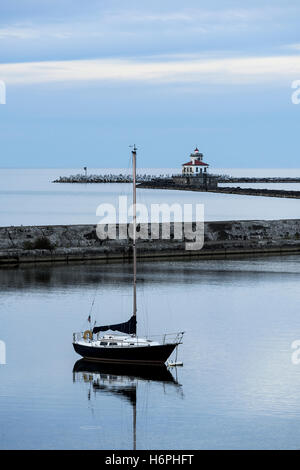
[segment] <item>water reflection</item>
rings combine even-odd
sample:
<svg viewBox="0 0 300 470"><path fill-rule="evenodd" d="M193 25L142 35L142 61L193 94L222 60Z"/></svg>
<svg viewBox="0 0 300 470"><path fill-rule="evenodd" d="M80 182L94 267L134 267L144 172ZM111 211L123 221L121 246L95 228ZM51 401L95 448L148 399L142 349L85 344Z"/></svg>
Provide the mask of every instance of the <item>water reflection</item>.
<svg viewBox="0 0 300 470"><path fill-rule="evenodd" d="M185 367L178 369L179 381L175 369L160 374L161 370L118 369L79 361L74 368L74 384L71 375L74 363L78 358L72 348L72 330L83 328L92 302L95 297L94 313L99 322L109 323L111 318L126 320L132 307L132 267L126 264L39 265L0 270L0 339L6 343L6 365L0 365L0 393L1 449L131 449L134 444L133 425L134 405L136 409L137 446L141 449L241 449L248 448L298 449L300 441L300 366L293 365L291 358L293 341L300 338L300 271L299 254L285 257L266 257L245 259L173 261L141 263L138 272L139 334L152 335L175 328L186 330L186 338L179 352Z"/></svg>
<svg viewBox="0 0 300 470"><path fill-rule="evenodd" d="M116 396L124 400L132 406L132 448L136 451L137 433L137 388L140 382L157 382L163 384L164 387L169 386L175 387L183 397L182 389L177 378L177 369L174 368L176 379L172 374L168 368L164 365L149 366L128 364L114 364L96 363L81 359L74 364L73 371L73 383L79 382L87 384L87 399L91 402L93 395L95 399L98 393Z"/></svg>

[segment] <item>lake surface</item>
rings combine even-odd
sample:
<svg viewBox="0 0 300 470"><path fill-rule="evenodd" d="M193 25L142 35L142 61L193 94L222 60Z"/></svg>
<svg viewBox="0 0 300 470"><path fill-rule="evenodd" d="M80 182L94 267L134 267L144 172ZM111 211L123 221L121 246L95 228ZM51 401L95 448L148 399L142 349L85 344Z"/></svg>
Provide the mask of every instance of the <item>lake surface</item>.
<svg viewBox="0 0 300 470"><path fill-rule="evenodd" d="M88 224L97 224L101 219L96 214L97 207L104 203L113 204L119 215L118 202L119 196L127 196L131 205L132 184L55 184L51 182L58 177L79 173L79 169L0 169L0 226L25 225ZM137 190L137 201L144 204L150 212L150 204L194 204L204 204L204 220L249 220L295 218L300 218L300 200L263 197L181 191L142 189ZM214 173L249 176L300 176L300 170L294 169L268 170L222 169L211 169ZM140 174L161 174L178 172L178 169L139 169ZM88 173L126 173L130 173L130 168L125 169L90 169ZM281 184L280 189L286 189Z"/></svg>
<svg viewBox="0 0 300 470"><path fill-rule="evenodd" d="M298 256L207 261L190 261L140 263L138 271L138 326L140 335L186 330L184 344L180 346L179 357L185 364L182 368L172 369L173 378L141 377L138 372L88 368L84 363L73 368L78 358L72 347L72 332L86 328L86 320L95 299L92 315L100 324L128 320L132 310L131 265L104 265L98 264L24 267L0 271L0 339L6 343L6 365L0 365L0 449L133 449L133 415L136 406L136 449L270 449L298 449L300 444L300 365L293 365L291 343L300 338L300 265Z"/></svg>

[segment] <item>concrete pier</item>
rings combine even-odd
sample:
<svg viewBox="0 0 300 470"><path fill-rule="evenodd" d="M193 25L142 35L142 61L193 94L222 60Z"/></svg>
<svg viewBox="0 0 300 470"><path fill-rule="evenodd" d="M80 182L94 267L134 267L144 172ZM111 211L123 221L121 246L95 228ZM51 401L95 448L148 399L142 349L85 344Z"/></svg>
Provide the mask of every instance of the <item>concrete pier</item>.
<svg viewBox="0 0 300 470"><path fill-rule="evenodd" d="M185 244L188 240L184 237L180 240L174 239L174 224L171 224L170 240L150 240L137 240L138 257L147 259L180 258L206 258L281 254L300 253L300 219L282 220L223 221L215 222L204 222L204 247L197 251L186 251ZM122 240L114 239L99 240L96 233L96 225L61 225L57 226L38 226L0 227L0 266L17 266L23 263L53 262L84 262L94 260L105 262L121 261L128 262L132 257L132 242L130 238ZM159 229L163 229L161 223Z"/></svg>

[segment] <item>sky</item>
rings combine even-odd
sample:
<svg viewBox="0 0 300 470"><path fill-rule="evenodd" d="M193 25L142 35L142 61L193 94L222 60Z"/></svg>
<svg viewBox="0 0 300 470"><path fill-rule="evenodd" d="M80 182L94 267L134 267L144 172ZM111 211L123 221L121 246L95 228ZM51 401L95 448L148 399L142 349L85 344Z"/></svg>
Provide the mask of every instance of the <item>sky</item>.
<svg viewBox="0 0 300 470"><path fill-rule="evenodd" d="M188 159L196 145L212 168L300 168L299 141L300 105L292 103L292 83L300 79L300 0L246 0L242 1L156 0L88 0L11 0L0 4L0 98L6 88L6 104L0 104L0 167L93 167L110 168L127 167L131 143L138 146L139 167L178 167Z"/></svg>

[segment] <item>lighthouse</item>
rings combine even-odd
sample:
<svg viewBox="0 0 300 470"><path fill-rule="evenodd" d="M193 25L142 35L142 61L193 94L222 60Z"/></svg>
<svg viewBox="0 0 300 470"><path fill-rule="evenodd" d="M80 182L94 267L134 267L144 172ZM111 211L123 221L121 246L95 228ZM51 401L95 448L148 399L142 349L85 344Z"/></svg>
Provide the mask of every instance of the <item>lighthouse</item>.
<svg viewBox="0 0 300 470"><path fill-rule="evenodd" d="M186 176L195 176L200 175L207 172L207 169L209 165L203 161L203 154L199 152L201 151L196 147L193 153L190 154L190 161L186 163L182 164L182 174Z"/></svg>

